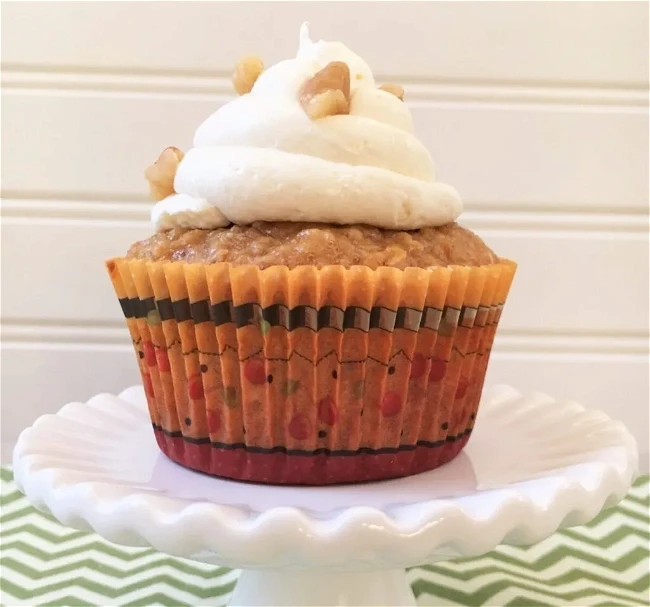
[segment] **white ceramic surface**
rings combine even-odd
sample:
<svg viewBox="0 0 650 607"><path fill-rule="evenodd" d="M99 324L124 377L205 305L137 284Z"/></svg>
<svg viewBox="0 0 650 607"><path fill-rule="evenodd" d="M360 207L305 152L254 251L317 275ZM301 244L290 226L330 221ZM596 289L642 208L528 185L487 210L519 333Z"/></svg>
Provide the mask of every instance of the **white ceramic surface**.
<svg viewBox="0 0 650 607"><path fill-rule="evenodd" d="M246 569L317 568L308 577L282 573L246 572L233 598L236 605L256 605L261 596L277 605L303 604L376 605L380 597L405 606L414 602L400 569L442 559L484 554L502 543L529 544L542 540L560 527L584 524L626 495L636 472L638 459L635 441L622 424L573 402L558 402L542 393L524 396L506 385L485 393L474 433L462 455L440 469L405 479L336 487L279 487L247 484L207 477L175 465L158 451L151 429L141 386L130 388L118 396L101 393L85 403L69 403L55 415L46 415L22 433L14 452L14 478L31 502L68 526L95 531L116 544L148 545L170 554ZM394 570L369 583L375 569ZM353 578L341 571L355 571Z"/></svg>

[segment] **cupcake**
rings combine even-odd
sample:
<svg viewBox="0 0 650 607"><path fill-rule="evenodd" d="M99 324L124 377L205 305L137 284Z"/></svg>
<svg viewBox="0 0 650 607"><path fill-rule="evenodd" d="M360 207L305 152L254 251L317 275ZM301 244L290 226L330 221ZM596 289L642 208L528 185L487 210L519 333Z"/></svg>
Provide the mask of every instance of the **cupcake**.
<svg viewBox="0 0 650 607"><path fill-rule="evenodd" d="M331 484L403 477L436 468L455 457L471 437L496 328L515 270L515 263L497 257L480 238L455 222L463 207L456 189L436 181L431 156L413 133L412 119L399 85L377 85L367 64L339 42L312 42L303 25L297 57L264 70L261 60L248 56L235 68L234 85L240 96L218 109L196 130L193 146L186 154L169 147L146 172L155 204L152 213L155 235L132 245L126 255L106 262L134 344L156 440L162 452L180 465L215 476L272 484Z"/></svg>

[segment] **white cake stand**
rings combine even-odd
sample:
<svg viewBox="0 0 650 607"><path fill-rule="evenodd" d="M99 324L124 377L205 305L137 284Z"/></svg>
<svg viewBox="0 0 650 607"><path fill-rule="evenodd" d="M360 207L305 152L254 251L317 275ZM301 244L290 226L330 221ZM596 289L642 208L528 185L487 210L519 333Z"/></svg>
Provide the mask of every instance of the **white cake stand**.
<svg viewBox="0 0 650 607"><path fill-rule="evenodd" d="M101 394L84 403L68 403L58 414L44 416L22 434L14 452L14 479L35 506L48 511L65 525L93 531L118 544L147 545L173 555L244 569L230 604L239 606L282 605L415 605L415 601L403 569L437 560L484 554L502 543L529 544L542 540L561 527L584 524L626 495L637 469L636 443L621 423L571 402L558 402L543 394L524 396L503 385L485 395L474 434L462 455L438 470L405 479L354 486L304 488L260 486L210 478L179 467L160 454L154 440L141 387L130 388L118 396Z"/></svg>

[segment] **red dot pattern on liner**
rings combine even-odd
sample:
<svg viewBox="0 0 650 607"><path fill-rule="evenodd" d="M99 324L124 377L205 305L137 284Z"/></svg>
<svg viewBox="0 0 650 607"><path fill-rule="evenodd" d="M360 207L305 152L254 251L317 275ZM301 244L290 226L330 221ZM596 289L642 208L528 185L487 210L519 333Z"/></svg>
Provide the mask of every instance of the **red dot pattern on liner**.
<svg viewBox="0 0 650 607"><path fill-rule="evenodd" d="M318 432L319 436L326 433L322 426L333 426L338 422L340 414L336 400L331 396L325 396L316 404L317 425L307 414L295 412L287 425L287 432L294 440L301 441L307 440ZM142 376L146 393L149 398L155 398L153 379L147 371L147 367L157 366L160 372L171 372L170 359L167 350L157 347L150 341L141 341L140 356L145 364ZM440 382L445 378L449 362L435 357L431 359L431 367L427 368L429 359L417 351L413 356L410 371L410 379L427 378L429 382ZM251 384L261 386L272 381L272 376L267 374L265 359L253 358L242 364L243 377ZM406 404L399 391L390 391L384 394L379 406L379 414L386 419L395 418L401 414ZM196 401L203 399L207 393L204 389L202 377L208 370L207 365L203 364L200 372L188 377L187 389L189 398ZM207 411L207 423L211 436L223 430L222 413L218 410ZM454 396L455 399L463 399L472 383L466 378L460 376ZM300 383L297 379L281 382L287 396L296 390ZM229 387L223 389L234 394L224 396L224 401L227 406L236 406L236 388ZM363 381L355 382L354 388L363 386ZM335 370L333 377L337 379ZM318 424L322 424L319 432Z"/></svg>
<svg viewBox="0 0 650 607"><path fill-rule="evenodd" d="M219 412L212 410L208 410L207 415L207 420L209 432L212 434L216 433L220 430L221 426L221 418Z"/></svg>
<svg viewBox="0 0 650 607"><path fill-rule="evenodd" d="M146 395L154 399L154 395L153 384L151 377L148 373L143 373L142 376L143 383Z"/></svg>
<svg viewBox="0 0 650 607"><path fill-rule="evenodd" d="M381 412L384 417L393 417L399 414L402 408L402 401L400 397L397 393L393 392L389 392L384 395L381 406Z"/></svg>
<svg viewBox="0 0 650 607"><path fill-rule="evenodd" d="M458 384L454 398L457 400L464 398L467 392L469 386L469 382L465 377L461 377Z"/></svg>
<svg viewBox="0 0 650 607"><path fill-rule="evenodd" d="M303 414L298 413L293 416L288 426L289 433L295 440L305 440L311 435L311 425L309 419Z"/></svg>
<svg viewBox="0 0 650 607"><path fill-rule="evenodd" d="M257 359L253 359L246 362L244 369L244 375L249 382L255 385L261 385L265 383L267 379L264 362Z"/></svg>
<svg viewBox="0 0 650 607"><path fill-rule="evenodd" d="M338 413L335 401L329 396L327 396L320 400L318 404L318 417L321 422L332 427L336 422L338 417Z"/></svg>
<svg viewBox="0 0 650 607"><path fill-rule="evenodd" d="M447 366L447 362L443 360L437 358L433 358L431 362L431 367L429 375L429 382L436 382L441 381L444 377L446 372Z"/></svg>
<svg viewBox="0 0 650 607"><path fill-rule="evenodd" d="M155 350L152 342L148 341L143 341L142 345L145 361L149 367L156 366L157 363Z"/></svg>
<svg viewBox="0 0 650 607"><path fill-rule="evenodd" d="M155 353L158 367L159 371L164 372L170 372L171 370L170 362L168 354L166 351L159 349Z"/></svg>
<svg viewBox="0 0 650 607"><path fill-rule="evenodd" d="M188 385L188 389L189 397L193 400L201 400L204 396L204 390L203 385L202 378L200 374L196 374L190 377Z"/></svg>
<svg viewBox="0 0 650 607"><path fill-rule="evenodd" d="M115 276L116 270L117 269L116 264L112 261L110 261L106 264L110 275L113 276Z"/></svg>
<svg viewBox="0 0 650 607"><path fill-rule="evenodd" d="M416 353L413 358L411 366L410 377L412 379L417 379L423 376L426 371L426 359L421 353Z"/></svg>

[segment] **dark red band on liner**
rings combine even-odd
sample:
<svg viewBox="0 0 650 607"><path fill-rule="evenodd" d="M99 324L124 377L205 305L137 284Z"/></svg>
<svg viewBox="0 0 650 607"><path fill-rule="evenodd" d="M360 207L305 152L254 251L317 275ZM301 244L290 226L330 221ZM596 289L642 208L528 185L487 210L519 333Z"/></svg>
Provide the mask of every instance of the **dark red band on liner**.
<svg viewBox="0 0 650 607"><path fill-rule="evenodd" d="M453 441L446 441L430 446L419 445L407 450L391 450L387 452L362 452L352 455L334 455L317 451L314 455L293 455L289 453L276 451L257 452L241 448L237 449L218 447L210 443L190 442L179 436L170 436L154 427L155 436L161 451L174 461L186 467L209 475L236 480L272 484L303 485L322 485L384 480L421 473L438 467L451 460L461 452L469 439L469 434L465 434Z"/></svg>

